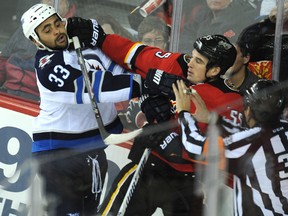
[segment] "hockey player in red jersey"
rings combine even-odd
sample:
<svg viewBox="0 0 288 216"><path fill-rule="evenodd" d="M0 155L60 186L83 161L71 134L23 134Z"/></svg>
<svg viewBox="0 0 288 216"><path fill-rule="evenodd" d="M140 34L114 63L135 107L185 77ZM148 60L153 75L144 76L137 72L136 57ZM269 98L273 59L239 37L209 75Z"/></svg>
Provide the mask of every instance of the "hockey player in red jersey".
<svg viewBox="0 0 288 216"><path fill-rule="evenodd" d="M131 162L125 165L115 179L110 189L109 193L102 203L100 211L102 216L111 215L116 215L120 210L123 214L122 202L126 203L125 197L126 193L131 194L128 205L124 210L126 216L143 215L141 216L151 215L155 212L157 208L161 209L164 215L169 216L177 215L190 216L190 215L201 216L205 205L203 201L204 195L201 182L194 171L194 165L189 161L184 160L181 156L182 150L181 140L178 131L178 125L174 123L174 116L171 110L171 104L168 99L163 96L158 96L154 98L147 97L141 104L141 108L145 111L149 123L143 127L149 135L135 138L130 152L128 156ZM152 149L147 161L141 172L140 176L137 177L138 181L136 186L132 191L128 188L132 178L135 173L138 166L142 166L139 162L145 148L147 147ZM156 126L152 122L159 124L161 131L156 133L152 129L149 134L150 125ZM174 129L167 129L163 130L163 127L174 124Z"/></svg>
<svg viewBox="0 0 288 216"><path fill-rule="evenodd" d="M146 79L145 83L148 88L147 91L153 95L163 95L173 99L172 84L179 79L187 79L204 99L206 104L210 110L214 110L223 116L223 123L228 131L231 127L231 123L238 126L241 122L242 100L240 95L228 88L220 77L234 63L236 56L236 51L234 46L230 43L228 39L220 35L208 35L200 38L195 41L191 58L190 56L178 53L165 52L157 48L146 46L140 43L135 43L117 35L106 35L100 30L98 34L98 41L91 41L88 34L82 34L80 26L84 23L88 26L90 21L77 19L77 24L73 18L68 21L68 33L71 37L76 35L83 42L84 46L92 43L101 48L109 56L115 61L126 68L139 74ZM195 167L190 165L188 170L188 165L175 162L164 157L165 148L163 152L153 151L150 159L158 160L155 169L161 170L164 167L170 167L170 171L164 169L163 173L170 173L172 168L180 175L189 173L189 176L195 172ZM182 209L187 213L181 212L185 215L201 215L201 211L197 211L189 204L186 209ZM153 107L155 103L149 102L150 109L142 107L142 111L154 109L160 111L155 107ZM190 202L194 195L188 193L184 196L187 202ZM156 196L152 197L148 197L156 202L159 201ZM145 146L144 139L142 139L142 143L136 143L138 147L142 144ZM154 166L156 163L149 163L145 166ZM204 134L206 123L201 127ZM181 147L181 140L178 143L173 145ZM167 180L167 176L162 176L163 182ZM171 214L179 213L179 209L174 209L175 211ZM160 208L167 213L167 209L163 209L163 202ZM192 105L191 112L193 113L195 108ZM171 192L169 197L173 196L173 192ZM151 139L146 139L147 144ZM142 192L140 196L146 196ZM148 100L153 100L149 96ZM150 115L146 111L145 115ZM166 136L161 136L165 140ZM154 178L151 174L149 178ZM173 175L175 180L177 175ZM177 182L182 180L178 179Z"/></svg>

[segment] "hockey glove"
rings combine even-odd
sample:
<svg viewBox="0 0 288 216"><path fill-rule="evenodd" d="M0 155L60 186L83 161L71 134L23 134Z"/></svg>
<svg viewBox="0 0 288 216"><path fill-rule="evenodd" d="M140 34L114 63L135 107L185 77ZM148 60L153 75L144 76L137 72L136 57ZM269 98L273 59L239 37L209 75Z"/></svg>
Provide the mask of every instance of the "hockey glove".
<svg viewBox="0 0 288 216"><path fill-rule="evenodd" d="M142 127L143 129L143 134L145 134L146 135L138 136L134 139L134 141L132 147L128 156L128 158L132 160L133 162L138 164L143 153L146 148L151 148L155 147L156 144L157 146L158 140L155 139L158 139L157 133L153 132L152 126L154 126L157 124L147 124Z"/></svg>
<svg viewBox="0 0 288 216"><path fill-rule="evenodd" d="M97 47L101 48L106 35L104 31L100 25L98 24L96 20L92 19L87 20L79 17L70 17L72 18L68 18L67 25L67 33L69 38L76 36L78 37L82 47L91 47L89 48Z"/></svg>
<svg viewBox="0 0 288 216"><path fill-rule="evenodd" d="M160 94L168 97L175 100L175 96L172 88L172 84L177 82L175 81L180 80L185 80L186 84L187 80L179 76L174 75L166 72L162 70L154 69L150 69L147 74L146 77L144 85L148 94Z"/></svg>
<svg viewBox="0 0 288 216"><path fill-rule="evenodd" d="M152 149L156 152L162 157L171 162L176 163L188 163L182 157L182 148L183 150L181 139L179 135L179 134L174 131L170 130L166 131L163 131L158 133L159 138L158 139L159 143Z"/></svg>
<svg viewBox="0 0 288 216"><path fill-rule="evenodd" d="M162 157L169 161L179 163L185 163L185 160L181 158L182 152L182 145L181 140L178 133L171 130L166 130L158 132L157 133L153 132L155 129L156 124L146 124L143 128L143 136L139 136L134 139L133 145L128 156L133 162L138 163L145 149L146 148L150 148L157 153ZM159 124L158 127L162 127Z"/></svg>
<svg viewBox="0 0 288 216"><path fill-rule="evenodd" d="M169 99L166 97L159 95L142 95L139 100L141 109L144 114L145 114L146 118L149 123L153 123L156 120L158 123L166 121L170 119L170 118L173 114L173 110L172 105Z"/></svg>

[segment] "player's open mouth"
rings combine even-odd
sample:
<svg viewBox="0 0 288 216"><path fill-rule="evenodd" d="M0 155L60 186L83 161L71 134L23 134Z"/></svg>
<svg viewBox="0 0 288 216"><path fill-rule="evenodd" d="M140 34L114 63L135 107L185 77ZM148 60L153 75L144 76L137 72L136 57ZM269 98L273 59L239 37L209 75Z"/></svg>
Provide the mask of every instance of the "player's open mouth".
<svg viewBox="0 0 288 216"><path fill-rule="evenodd" d="M66 42L66 38L65 34L61 34L57 39L57 42L60 43L65 43Z"/></svg>

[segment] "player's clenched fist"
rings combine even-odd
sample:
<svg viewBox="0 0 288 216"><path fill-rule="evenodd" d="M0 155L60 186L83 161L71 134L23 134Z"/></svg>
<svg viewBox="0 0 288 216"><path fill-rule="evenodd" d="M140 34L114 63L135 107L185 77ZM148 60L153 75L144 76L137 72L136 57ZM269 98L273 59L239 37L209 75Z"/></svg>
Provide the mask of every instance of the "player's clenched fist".
<svg viewBox="0 0 288 216"><path fill-rule="evenodd" d="M103 29L102 28L95 19L88 19L88 20L78 17L72 17L67 19L67 33L69 38L76 36L78 37L82 47L91 47L89 48L97 47L101 47L103 42L106 35Z"/></svg>

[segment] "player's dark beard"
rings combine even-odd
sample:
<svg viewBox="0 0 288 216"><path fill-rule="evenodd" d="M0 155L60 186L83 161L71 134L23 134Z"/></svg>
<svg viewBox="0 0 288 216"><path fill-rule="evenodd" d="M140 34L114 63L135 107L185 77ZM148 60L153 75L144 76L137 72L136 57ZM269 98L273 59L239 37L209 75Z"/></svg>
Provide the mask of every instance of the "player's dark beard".
<svg viewBox="0 0 288 216"><path fill-rule="evenodd" d="M47 47L53 50L64 50L68 48L69 46L69 42L67 34L65 34L63 33L59 35L55 40L55 47L51 48L53 47ZM57 41L60 37L64 36L66 37L67 44L65 45L67 46L63 46L57 45Z"/></svg>

